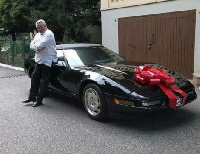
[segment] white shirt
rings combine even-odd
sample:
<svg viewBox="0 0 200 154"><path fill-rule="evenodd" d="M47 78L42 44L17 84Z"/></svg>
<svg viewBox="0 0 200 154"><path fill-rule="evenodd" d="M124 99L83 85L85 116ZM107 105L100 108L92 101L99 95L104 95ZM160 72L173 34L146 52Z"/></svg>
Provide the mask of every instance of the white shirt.
<svg viewBox="0 0 200 154"><path fill-rule="evenodd" d="M36 34L33 40L30 44L30 48L36 52L35 55L35 62L39 64L45 64L47 66L51 67L52 63L53 62L57 62L56 44L53 32L51 30L47 29L44 34L38 33Z"/></svg>

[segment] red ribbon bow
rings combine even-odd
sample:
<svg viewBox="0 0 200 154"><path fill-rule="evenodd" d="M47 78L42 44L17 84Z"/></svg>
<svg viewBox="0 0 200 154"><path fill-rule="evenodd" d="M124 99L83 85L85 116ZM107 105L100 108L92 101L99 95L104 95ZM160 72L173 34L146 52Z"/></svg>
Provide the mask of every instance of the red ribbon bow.
<svg viewBox="0 0 200 154"><path fill-rule="evenodd" d="M187 97L187 94L183 91L178 88L179 87L174 86L174 83L175 81L173 77L169 76L166 70L154 68L150 66L140 66L136 68L135 67L134 72L135 80L140 82L143 84L147 83L152 86L156 85L159 86L162 91L168 96L169 100L169 105L174 109L176 109L177 96L173 93L175 92L179 93L183 98L182 100L182 104L183 106Z"/></svg>

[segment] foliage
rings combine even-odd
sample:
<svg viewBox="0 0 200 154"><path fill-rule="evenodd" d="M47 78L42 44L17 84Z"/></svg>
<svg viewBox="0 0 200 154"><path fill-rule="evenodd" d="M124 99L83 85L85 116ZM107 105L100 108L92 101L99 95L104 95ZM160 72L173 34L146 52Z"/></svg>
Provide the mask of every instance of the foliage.
<svg viewBox="0 0 200 154"><path fill-rule="evenodd" d="M75 40L77 42L81 42L88 41L87 35L83 34L83 28L88 25L101 25L100 18L99 0L51 0L53 1L47 0L0 0L0 28L3 27L11 33L15 41L15 33L24 32L29 32L35 29L35 22L39 19L44 19L47 23L49 28L56 33L57 40L60 41L64 40L64 42L71 40Z"/></svg>
<svg viewBox="0 0 200 154"><path fill-rule="evenodd" d="M7 41L10 40L6 37L0 36L0 41Z"/></svg>
<svg viewBox="0 0 200 154"><path fill-rule="evenodd" d="M23 37L17 37L17 40L15 41L13 41L9 39L6 37L0 37L0 63L10 64L11 65L23 67L24 59L26 57L33 57L34 53L30 50L29 45L29 41Z"/></svg>
<svg viewBox="0 0 200 154"><path fill-rule="evenodd" d="M26 1L14 0L1 0L0 3L0 19L1 27L5 28L7 31L7 33L11 33L14 41L15 39L16 41L15 34L15 33L24 32L26 32L30 30L28 27L28 21L24 18L28 11L28 9Z"/></svg>

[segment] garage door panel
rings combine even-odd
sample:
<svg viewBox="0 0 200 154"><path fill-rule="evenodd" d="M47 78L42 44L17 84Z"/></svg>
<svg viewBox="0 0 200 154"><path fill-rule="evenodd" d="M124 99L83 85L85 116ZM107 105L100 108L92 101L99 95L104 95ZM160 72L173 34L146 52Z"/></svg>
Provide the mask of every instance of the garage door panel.
<svg viewBox="0 0 200 154"><path fill-rule="evenodd" d="M157 19L157 32L156 32L158 40L157 44L156 48L157 47L156 51L158 56L158 62L171 68L176 70L176 71L180 72L185 76L189 78L191 78L194 70L194 47L193 49L194 41L194 29L194 24L193 20L195 15L191 16L191 13L194 13L190 11L186 13L184 11L183 15L179 15L182 13L178 13L170 14L168 17L164 16L159 16Z"/></svg>
<svg viewBox="0 0 200 154"><path fill-rule="evenodd" d="M120 26L119 34L121 39L118 40L121 42L119 48L121 52L120 53L119 51L120 55L124 56L127 60L138 61L146 60L147 54L146 49L147 51L147 46L145 45L147 41L145 39L147 35L147 22L146 18L142 17L137 17L134 21L129 19L131 19L132 18L127 18L119 20L119 28ZM123 38L125 40L122 40L122 36ZM125 25L127 26L124 26Z"/></svg>
<svg viewBox="0 0 200 154"><path fill-rule="evenodd" d="M123 56L128 60L134 61L153 62L162 64L167 66L179 72L188 78L192 78L192 74L194 71L194 46L195 26L196 10L190 11L169 13L165 14L144 16L140 17L133 17L123 18L119 19L119 54Z"/></svg>

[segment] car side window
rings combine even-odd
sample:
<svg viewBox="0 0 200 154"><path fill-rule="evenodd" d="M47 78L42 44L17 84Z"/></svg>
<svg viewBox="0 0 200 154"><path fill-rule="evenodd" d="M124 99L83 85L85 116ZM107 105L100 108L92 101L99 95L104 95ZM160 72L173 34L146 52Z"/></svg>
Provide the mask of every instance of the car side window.
<svg viewBox="0 0 200 154"><path fill-rule="evenodd" d="M84 66L84 64L80 58L75 50L71 49L66 49L68 50L64 50L64 55L67 60L69 65L72 66Z"/></svg>

